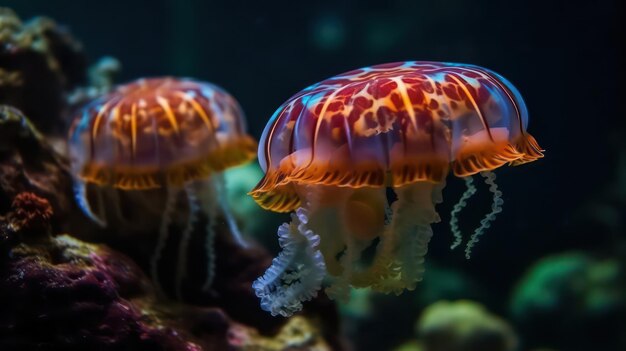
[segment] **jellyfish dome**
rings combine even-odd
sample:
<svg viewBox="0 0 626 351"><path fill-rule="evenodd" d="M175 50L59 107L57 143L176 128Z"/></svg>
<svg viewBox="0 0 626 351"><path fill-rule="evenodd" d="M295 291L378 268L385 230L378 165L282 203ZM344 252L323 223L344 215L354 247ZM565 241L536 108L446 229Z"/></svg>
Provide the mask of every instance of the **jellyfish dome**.
<svg viewBox="0 0 626 351"><path fill-rule="evenodd" d="M245 124L241 109L232 96L213 84L196 82L191 80L167 78L153 78L140 80L119 87L112 92L93 101L85 107L76 120L70 133L69 146L74 174L83 181L122 189L142 190L170 185L179 186L190 180L201 179L212 173L251 160L256 144L245 132Z"/></svg>
<svg viewBox="0 0 626 351"><path fill-rule="evenodd" d="M111 92L88 103L76 117L69 132L69 148L76 198L81 209L94 221L104 226L107 222L104 207L100 204L97 214L87 195L87 186L91 187L97 195L98 203L102 203L101 194L105 189L127 192L143 192L153 189L166 189L167 199L163 210L160 237L153 262L153 278L156 278L156 262L165 242L172 213L176 207L176 198L179 193L184 193L188 201L189 217L186 228L182 233L180 253L184 254L191 230L197 216L203 213L215 218L217 204L224 204L222 170L254 159L257 143L247 134L243 112L234 98L218 86L209 83L167 77L142 79L117 87ZM238 233L226 206L222 206L222 212L229 220L233 233ZM183 272L185 262L180 261L178 271ZM212 230L208 227L207 232L212 241Z"/></svg>
<svg viewBox="0 0 626 351"><path fill-rule="evenodd" d="M280 106L267 125L260 142L258 157L266 175L250 194L264 208L279 212L294 212L291 223L282 225L278 231L282 252L254 286L263 308L274 314L289 315L301 308L301 303L315 295L325 280L330 286L325 290L330 297L346 298L349 287L369 287L378 291L399 293L406 289L413 289L422 276L424 258L432 232L430 225L440 220L434 205L442 200L441 194L448 172L465 179L468 189L453 210L451 224L456 247L462 240L456 215L476 190L471 176L480 172L493 196L492 211L483 219L467 244L467 256L481 233L487 228L501 209L502 201L492 170L506 164L517 165L533 161L543 156L535 139L527 133L528 113L520 93L508 80L488 69L466 64L410 61L373 66L341 74L306 88ZM375 250L366 250L375 245Z"/></svg>

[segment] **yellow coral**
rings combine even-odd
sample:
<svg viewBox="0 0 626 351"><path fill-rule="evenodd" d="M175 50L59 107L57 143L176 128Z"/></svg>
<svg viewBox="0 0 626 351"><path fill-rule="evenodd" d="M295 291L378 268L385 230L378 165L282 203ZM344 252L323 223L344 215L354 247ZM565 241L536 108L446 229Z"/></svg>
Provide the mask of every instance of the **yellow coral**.
<svg viewBox="0 0 626 351"><path fill-rule="evenodd" d="M240 346L239 350L246 351L282 351L298 349L298 350L319 351L331 351L330 346L326 343L318 329L304 317L299 316L295 316L288 321L281 329L277 335L273 337L267 337L260 335L255 329L248 329L242 326L235 327L237 330L231 330L231 334L236 334L240 342L237 344Z"/></svg>

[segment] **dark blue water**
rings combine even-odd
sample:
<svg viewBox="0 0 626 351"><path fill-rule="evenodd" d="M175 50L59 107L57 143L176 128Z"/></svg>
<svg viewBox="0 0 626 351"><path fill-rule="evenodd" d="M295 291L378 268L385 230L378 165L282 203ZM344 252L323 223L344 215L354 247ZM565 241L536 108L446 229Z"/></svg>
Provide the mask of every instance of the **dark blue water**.
<svg viewBox="0 0 626 351"><path fill-rule="evenodd" d="M618 0L584 1L323 1L319 2L263 1L139 1L5 0L2 5L13 8L23 20L43 14L66 26L81 40L91 62L106 54L120 59L123 69L117 81L123 82L140 77L168 75L190 76L220 84L238 99L247 114L250 132L258 139L268 118L281 103L302 88L340 72L374 64L408 60L428 60L471 63L487 67L507 77L522 92L530 112L529 130L546 150L546 158L531 164L499 171L499 183L504 192L505 210L474 251L475 258L467 262L461 253L447 250L451 240L445 224L437 225L428 258L439 265L468 276L482 287L474 298L503 316L510 313L508 297L525 271L539 258L576 249L604 259L624 259L626 234L626 117L624 109L624 5ZM361 347L369 342L382 348L397 344L414 326L408 322L399 327L385 327L386 322L369 321L363 328ZM579 336L574 343L565 342L561 334L539 335L527 332L525 343L531 346L575 347L593 345L592 337ZM440 207L440 213L448 213L462 190L461 181L451 182L444 194L449 200ZM478 221L485 207L468 208L467 219ZM385 333L387 340L365 332L370 327ZM593 324L594 328L615 328L608 321ZM609 333L609 345L617 345L619 337ZM398 316L401 320L414 321L417 315Z"/></svg>

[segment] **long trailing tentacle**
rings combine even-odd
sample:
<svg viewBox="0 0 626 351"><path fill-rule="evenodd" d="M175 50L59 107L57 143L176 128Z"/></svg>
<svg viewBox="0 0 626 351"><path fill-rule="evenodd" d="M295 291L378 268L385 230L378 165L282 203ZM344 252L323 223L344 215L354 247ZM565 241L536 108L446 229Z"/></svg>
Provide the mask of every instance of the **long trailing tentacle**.
<svg viewBox="0 0 626 351"><path fill-rule="evenodd" d="M472 247L479 241L480 234L481 236L484 231L490 227L492 222L496 219L496 215L502 211L502 203L503 205L502 193L495 182L496 176L494 172L485 171L480 173L484 178L485 183L489 186L489 191L493 194L492 200L491 211L481 220L480 225L473 233L470 240L467 244L465 250L465 257L470 260Z"/></svg>
<svg viewBox="0 0 626 351"><path fill-rule="evenodd" d="M223 217L227 224L230 232L233 236L236 242L243 247L247 247L248 245L241 235L226 198L225 179L222 174L218 173L213 175L209 179L202 181L198 181L190 183L185 186L189 202L190 214L187 226L181 237L181 243L179 247L178 257L177 282L176 287L180 289L182 281L185 275L186 267L186 252L188 248L188 243L194 224L197 220L198 214L202 212L207 216L207 224L205 230L205 238L204 242L206 258L206 277L201 290L206 291L211 289L215 276L215 267L216 255L214 247L216 232L214 227L220 217ZM181 292L178 290L177 295L180 297Z"/></svg>
<svg viewBox="0 0 626 351"><path fill-rule="evenodd" d="M221 206L219 203L219 197L220 189L218 185L219 180L216 181L212 175L211 179L204 181L203 191L201 198L203 209L208 216L208 222L206 228L204 246L205 246L206 264L206 276L202 288L205 292L209 291L213 283L215 276L215 270L216 254L214 246L216 234L214 226L217 220L219 209Z"/></svg>
<svg viewBox="0 0 626 351"><path fill-rule="evenodd" d="M212 222L208 222L206 230L205 245L206 260L207 259L206 275L205 280L201 289L206 292L209 291L213 283L215 276L215 267L216 255L214 247L215 237L215 231L213 227Z"/></svg>
<svg viewBox="0 0 626 351"><path fill-rule="evenodd" d="M183 280L186 276L187 270L187 255L189 244L194 227L195 222L198 220L198 214L201 210L201 205L196 195L196 191L192 182L185 185L185 196L187 197L188 205L188 218L184 229L181 236L178 248L176 272L175 275L175 293L178 300L182 300L182 284Z"/></svg>
<svg viewBox="0 0 626 351"><path fill-rule="evenodd" d="M451 249L454 249L459 246L462 242L462 234L460 229L458 225L458 215L461 211L467 205L467 201L476 193L477 189L473 184L473 180L472 176L468 176L464 178L466 189L457 203L456 203L451 212L450 227L455 239L452 245L451 244Z"/></svg>
<svg viewBox="0 0 626 351"><path fill-rule="evenodd" d="M162 216L162 218L159 230L159 234L153 254L150 261L150 271L152 280L158 292L162 295L164 295L162 287L159 280L158 267L158 263L161 257L162 252L166 244L169 234L169 230L171 219L174 209L178 192L178 189L168 187L167 190L165 206Z"/></svg>
<svg viewBox="0 0 626 351"><path fill-rule="evenodd" d="M115 217L117 221L121 221L121 224L126 228L135 228L136 226L134 222L126 216L123 212L123 206L115 206L113 210ZM121 204L122 198L121 194L122 190L114 188L107 194L110 198L112 203ZM111 219L111 217L108 218Z"/></svg>
<svg viewBox="0 0 626 351"><path fill-rule="evenodd" d="M106 227L107 223L102 214L95 214L90 205L87 196L87 184L81 180L75 179L73 185L75 199L79 207L83 212L86 215L93 221L102 227ZM102 195L100 189L97 190L98 205L100 212L104 212L104 202L102 199Z"/></svg>
<svg viewBox="0 0 626 351"><path fill-rule="evenodd" d="M256 294L261 300L261 308L269 312L274 316L281 315L287 317L302 309L302 302L309 300L316 296L326 272L326 268L323 257L319 249L320 237L307 227L308 219L308 210L301 207L293 214L291 223L281 225L278 230L279 243L283 251L273 260L271 265L264 274L252 284Z"/></svg>
<svg viewBox="0 0 626 351"><path fill-rule="evenodd" d="M227 184L223 173L219 173L212 176L216 192L217 197L217 201L219 204L223 215L229 227L231 234L236 242L243 248L247 248L249 245L241 233L238 226L234 216L230 208L230 204L228 202L226 188Z"/></svg>

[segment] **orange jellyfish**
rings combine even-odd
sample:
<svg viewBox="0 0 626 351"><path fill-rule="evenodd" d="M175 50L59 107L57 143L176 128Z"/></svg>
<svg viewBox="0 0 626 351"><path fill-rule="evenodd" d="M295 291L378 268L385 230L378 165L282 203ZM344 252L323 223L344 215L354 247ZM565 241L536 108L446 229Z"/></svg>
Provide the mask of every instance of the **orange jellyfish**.
<svg viewBox="0 0 626 351"><path fill-rule="evenodd" d="M214 236L212 225L219 209L226 219L236 240L245 244L225 203L224 179L221 170L253 160L257 143L247 135L243 112L234 98L222 89L212 84L188 79L154 78L140 80L121 86L86 105L74 121L69 134L69 147L76 199L83 212L100 225L106 226L107 222L102 203L102 192L109 190L128 192L146 192L152 189L164 189L167 197L161 218L158 241L151 263L151 271L154 281L158 284L158 262L169 232L169 227L179 194L184 193L187 199L188 218L180 240L177 268L176 285L178 295L186 264L185 255L192 229L200 213L209 218L206 241L209 259L208 274L205 287L209 286L213 277L212 243ZM97 205L90 202L87 196L87 185L96 193ZM92 205L97 206L98 212L94 211Z"/></svg>
<svg viewBox="0 0 626 351"><path fill-rule="evenodd" d="M501 209L502 199L491 170L506 164L517 165L536 160L543 156L534 138L526 132L528 121L527 110L517 89L503 77L485 68L462 64L412 61L377 65L341 74L306 88L279 107L266 127L260 142L258 156L266 175L250 193L262 207L279 212L293 212L290 223L279 226L278 235L282 251L263 276L257 279L253 286L263 308L275 315L288 316L302 308L302 302L311 299L326 281L329 286L325 292L332 298L347 298L350 287L369 287L377 291L399 293L406 289L412 290L422 278L424 258L432 235L431 224L440 220L434 206L441 201L446 177L450 170L458 177L466 178L468 190L454 209L451 224L457 246L462 240L456 216L475 189L470 177L480 172L493 195L492 210L481 222L468 243L466 255Z"/></svg>

